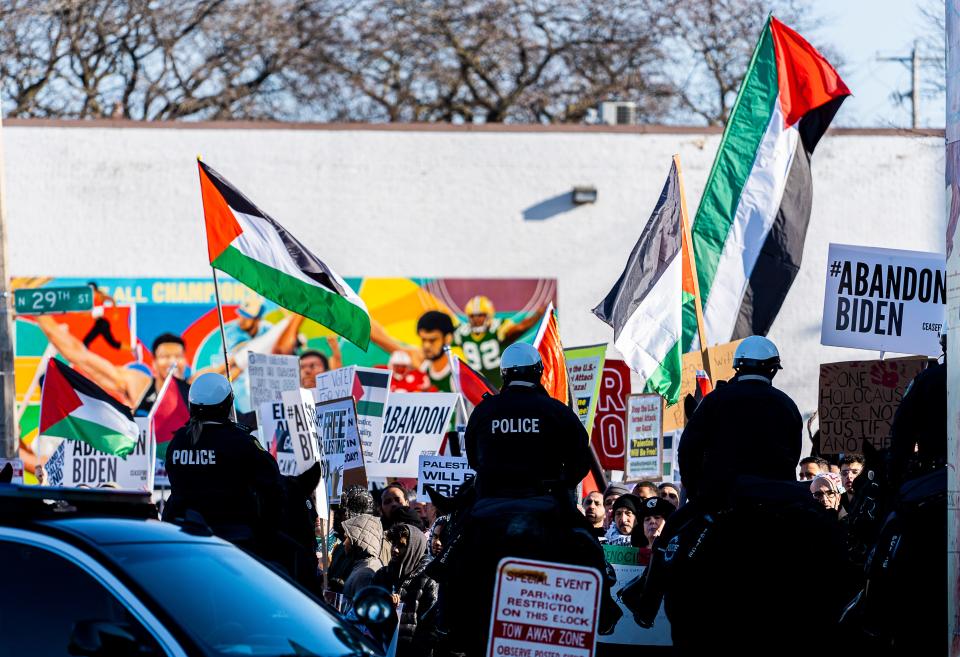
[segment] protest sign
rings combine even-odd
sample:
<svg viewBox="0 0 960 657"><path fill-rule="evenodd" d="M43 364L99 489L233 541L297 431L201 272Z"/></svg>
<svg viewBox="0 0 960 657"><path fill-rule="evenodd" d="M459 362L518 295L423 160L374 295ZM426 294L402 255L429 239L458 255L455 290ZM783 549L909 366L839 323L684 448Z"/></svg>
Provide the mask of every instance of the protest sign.
<svg viewBox="0 0 960 657"><path fill-rule="evenodd" d="M301 473L310 468L314 463L322 462L322 446L319 442L315 421L316 414L312 391L301 388L295 391L286 391L282 393L282 401L287 421L287 428L291 437L291 444L296 462L296 474Z"/></svg>
<svg viewBox="0 0 960 657"><path fill-rule="evenodd" d="M626 452L624 472L624 479L630 481L643 479L654 480L662 478L662 420L663 398L658 394L630 394L628 398L626 414Z"/></svg>
<svg viewBox="0 0 960 657"><path fill-rule="evenodd" d="M920 354L936 357L941 353L939 338L945 321L946 293L945 258L943 254L834 244L829 244L821 337L821 344L909 354Z"/></svg>
<svg viewBox="0 0 960 657"><path fill-rule="evenodd" d="M24 476L24 467L22 459L17 458L9 459L0 458L0 472L9 464L13 469L11 483L16 484L23 484Z"/></svg>
<svg viewBox="0 0 960 657"><path fill-rule="evenodd" d="M341 473L337 478L338 486L329 488L331 495L337 493L342 486L366 485L366 480L357 423L355 404L352 397L316 403L316 420L317 431L322 445L325 464L325 472L329 473L328 482L334 481L333 473Z"/></svg>
<svg viewBox="0 0 960 657"><path fill-rule="evenodd" d="M598 395L600 390L601 379L607 344L582 347L575 347L564 350L565 360L571 391L576 404L578 414L588 433L592 432L596 412Z"/></svg>
<svg viewBox="0 0 960 657"><path fill-rule="evenodd" d="M428 492L425 488L425 484L429 484L432 488L445 497L451 497L456 494L462 485L475 477L475 472L469 467L466 457L460 457L433 455L420 455L418 461L418 483L417 500L430 503L430 497Z"/></svg>
<svg viewBox="0 0 960 657"><path fill-rule="evenodd" d="M672 646L670 625L662 605L653 626L645 629L636 624L632 612L616 596L623 587L644 572L645 567L639 564L639 549L631 546L619 546L603 545L606 561L610 563L616 573L617 581L611 588L611 596L621 607L623 614L611 634L598 637L598 641L603 644L641 646Z"/></svg>
<svg viewBox="0 0 960 657"><path fill-rule="evenodd" d="M152 449L148 418L140 417L134 419L141 431L133 452L124 459L99 451L87 443L79 440L65 440L63 446L62 485L69 487L84 485L95 488L114 483L121 489L152 491L154 483L154 456Z"/></svg>
<svg viewBox="0 0 960 657"><path fill-rule="evenodd" d="M247 380L249 387L249 397L252 410L259 410L263 404L270 402L279 402L281 398L281 392L298 389L300 385L299 370L299 361L297 357L292 355L262 354L250 352L247 370Z"/></svg>
<svg viewBox="0 0 960 657"><path fill-rule="evenodd" d="M358 430L363 451L364 462L370 462L375 458L374 443L382 435L383 418L389 395L390 386L391 370L381 368L355 367L356 382L354 386L354 394L361 393L356 402L356 407Z"/></svg>
<svg viewBox="0 0 960 657"><path fill-rule="evenodd" d="M268 450L275 455L281 474L286 475L295 475L297 471L296 466L296 460L294 456L290 431L282 402L268 402L261 405L258 411L261 435L261 439L265 442Z"/></svg>
<svg viewBox="0 0 960 657"><path fill-rule="evenodd" d="M417 477L418 456L437 454L449 424L451 414L459 396L453 393L395 393L390 395L389 402L384 415L382 435L373 439L374 460L366 462L367 477Z"/></svg>
<svg viewBox="0 0 960 657"><path fill-rule="evenodd" d="M487 657L498 657L504 655L550 655L554 657L591 657L595 654L597 623L600 603L601 581L599 572L591 568L508 557L501 560L498 566L487 652Z"/></svg>
<svg viewBox="0 0 960 657"><path fill-rule="evenodd" d="M862 453L862 441L868 439L876 449L888 447L890 428L897 409L907 387L914 377L924 368L926 360L921 357L889 360L853 361L821 364L818 413L820 428L820 454Z"/></svg>
<svg viewBox="0 0 960 657"><path fill-rule="evenodd" d="M683 354L682 361L681 387L679 403L667 407L664 413L663 430L669 432L682 428L686 423L683 407L683 400L686 394L694 394L696 383L696 371L705 369L701 353L697 350ZM731 342L709 347L706 351L712 378L712 382L715 386L717 381L731 379L735 374L733 367L733 359L736 349L743 340L737 340Z"/></svg>
<svg viewBox="0 0 960 657"><path fill-rule="evenodd" d="M604 362L593 429L591 433L591 441L602 467L607 470L618 470L622 468L625 455L625 421L626 399L631 390L630 370L624 361L608 359Z"/></svg>
<svg viewBox="0 0 960 657"><path fill-rule="evenodd" d="M316 375L316 387L313 391L313 398L315 402L319 402L339 399L353 395L355 380L355 366L346 366Z"/></svg>

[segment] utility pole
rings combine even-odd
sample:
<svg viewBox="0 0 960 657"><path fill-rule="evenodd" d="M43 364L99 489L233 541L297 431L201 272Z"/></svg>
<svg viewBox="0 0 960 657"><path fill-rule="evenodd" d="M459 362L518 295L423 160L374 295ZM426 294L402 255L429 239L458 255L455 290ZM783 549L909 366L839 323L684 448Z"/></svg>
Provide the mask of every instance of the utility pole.
<svg viewBox="0 0 960 657"><path fill-rule="evenodd" d="M19 434L15 425L15 401L13 330L9 284L9 274L7 270L8 254L6 223L5 188L5 179L2 137L2 119L0 119L0 447L4 458L14 458L18 456Z"/></svg>
<svg viewBox="0 0 960 657"><path fill-rule="evenodd" d="M901 100L909 96L911 100L911 126L914 130L919 128L920 106L920 86L921 82L920 71L922 63L940 61L935 57L920 57L919 42L915 40L909 56L898 56L876 57L877 61L896 62L909 66L911 70L911 90L907 93L897 94Z"/></svg>

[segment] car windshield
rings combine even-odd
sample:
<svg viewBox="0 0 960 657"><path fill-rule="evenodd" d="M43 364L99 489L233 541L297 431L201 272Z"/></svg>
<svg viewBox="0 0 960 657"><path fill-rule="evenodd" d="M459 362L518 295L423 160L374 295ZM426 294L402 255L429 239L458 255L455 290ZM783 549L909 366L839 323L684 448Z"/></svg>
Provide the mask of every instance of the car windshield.
<svg viewBox="0 0 960 657"><path fill-rule="evenodd" d="M353 628L265 566L240 550L229 546L194 543L114 545L110 552L118 564L211 656L245 655L279 657L289 655L313 657L341 657L379 654L376 649Z"/></svg>

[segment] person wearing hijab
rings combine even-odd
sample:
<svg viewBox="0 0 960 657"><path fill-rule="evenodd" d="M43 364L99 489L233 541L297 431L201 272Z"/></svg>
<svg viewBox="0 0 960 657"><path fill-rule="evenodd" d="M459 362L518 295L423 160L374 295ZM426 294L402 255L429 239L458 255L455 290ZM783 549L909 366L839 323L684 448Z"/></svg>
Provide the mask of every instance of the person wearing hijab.
<svg viewBox="0 0 960 657"><path fill-rule="evenodd" d="M810 487L811 493L817 502L837 514L838 519L846 515L846 511L840 507L841 497L845 491L839 474L831 472L817 474L811 482Z"/></svg>
<svg viewBox="0 0 960 657"><path fill-rule="evenodd" d="M375 575L373 583L390 591L393 597L394 604L403 605L399 621L400 625L398 640L397 657L418 657L431 655L426 639L430 632L420 623L425 613L433 606L437 599L438 584L424 572L428 563L427 554L428 544L426 536L418 526L405 523L396 523L387 531L387 537L392 545L390 562Z"/></svg>

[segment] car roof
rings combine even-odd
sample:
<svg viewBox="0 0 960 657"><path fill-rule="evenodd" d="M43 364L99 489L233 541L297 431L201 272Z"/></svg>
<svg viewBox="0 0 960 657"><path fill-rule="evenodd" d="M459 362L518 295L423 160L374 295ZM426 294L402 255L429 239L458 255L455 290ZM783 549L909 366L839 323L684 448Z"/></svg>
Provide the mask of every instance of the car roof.
<svg viewBox="0 0 960 657"><path fill-rule="evenodd" d="M85 542L102 546L117 544L146 543L202 543L212 545L228 545L228 543L214 536L198 535L180 526L155 520L141 520L106 517L66 517L55 519L47 519L33 523L36 528L66 533Z"/></svg>

